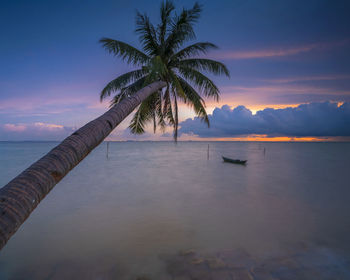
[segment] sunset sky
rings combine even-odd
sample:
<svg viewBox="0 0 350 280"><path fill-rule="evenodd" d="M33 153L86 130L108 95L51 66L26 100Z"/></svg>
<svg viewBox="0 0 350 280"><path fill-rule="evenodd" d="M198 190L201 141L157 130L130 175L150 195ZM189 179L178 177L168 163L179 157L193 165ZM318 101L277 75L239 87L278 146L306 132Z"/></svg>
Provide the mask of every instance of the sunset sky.
<svg viewBox="0 0 350 280"><path fill-rule="evenodd" d="M230 70L231 78L212 77L221 90L221 101L205 100L212 125L210 130L197 120L191 110L181 105L180 140L350 140L350 1L344 0L229 0L199 1L205 7L201 18L196 26L197 41L209 41L218 45L221 49L209 53L209 57L225 63ZM109 102L99 103L99 93L105 84L117 76L131 69L127 64L107 53L97 41L102 37L110 37L140 47L135 31L135 9L150 15L153 22L158 21L160 1L76 0L46 1L6 0L1 2L0 11L0 140L61 140L73 131L106 111ZM129 117L110 135L109 140L172 140L171 132L153 134L151 130L142 136L132 136L127 129ZM178 8L192 6L195 1L174 1Z"/></svg>

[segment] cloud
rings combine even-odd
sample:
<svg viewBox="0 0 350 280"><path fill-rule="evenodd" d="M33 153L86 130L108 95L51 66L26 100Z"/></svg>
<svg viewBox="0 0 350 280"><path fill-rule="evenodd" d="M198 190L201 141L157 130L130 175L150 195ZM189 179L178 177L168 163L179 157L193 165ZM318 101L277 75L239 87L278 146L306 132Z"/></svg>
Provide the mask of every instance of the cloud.
<svg viewBox="0 0 350 280"><path fill-rule="evenodd" d="M250 59L261 58L276 57L293 55L301 53L310 51L316 48L318 46L314 45L310 45L308 46L292 48L267 49L263 50L259 50L239 51L228 51L220 53L215 57L218 59L236 60L243 59Z"/></svg>
<svg viewBox="0 0 350 280"><path fill-rule="evenodd" d="M350 80L350 75L346 75L346 74L341 75L337 74L339 75L333 75L313 76L300 76L283 78L275 79L261 79L261 81L271 83L283 84L286 83L302 82L317 81L324 81L343 80Z"/></svg>
<svg viewBox="0 0 350 280"><path fill-rule="evenodd" d="M15 124L11 123L0 125L0 141L10 141L14 140L16 141L35 140L39 140L43 141L48 140L61 140L70 135L74 130L74 128L56 124L45 123L41 122L37 122L33 123L26 124L20 123Z"/></svg>
<svg viewBox="0 0 350 280"><path fill-rule="evenodd" d="M52 124L48 124L40 122L35 122L33 126L39 130L43 131L44 130L51 131L64 130L64 126L62 125Z"/></svg>
<svg viewBox="0 0 350 280"><path fill-rule="evenodd" d="M55 97L46 98L42 98L37 96L37 97L10 98L2 100L0 100L0 113L7 114L15 112L16 113L20 113L24 112L27 114L38 114L39 111L42 114L55 114L64 113L68 111L72 111L78 106L82 106L89 109L102 108L108 108L107 102L101 103L96 102L97 98L83 98L79 96L65 97L63 98L59 96Z"/></svg>
<svg viewBox="0 0 350 280"><path fill-rule="evenodd" d="M227 105L215 109L209 117L211 125L209 129L206 126L199 118L189 119L180 123L181 128L178 133L194 134L200 137L231 137L239 135L250 135L252 134L274 136L313 136L317 137L326 136L350 136L350 102L345 102L339 107L337 103L327 102L315 103L303 104L293 108L275 109L268 108L260 111L253 115L251 111L242 105L232 109Z"/></svg>
<svg viewBox="0 0 350 280"><path fill-rule="evenodd" d="M295 55L308 52L315 50L325 50L345 45L350 41L344 39L343 41L333 42L322 42L304 45L295 47L277 47L268 49L252 50L234 51L236 50L228 51L224 51L218 52L214 57L215 59L232 60L252 59L263 58L279 57Z"/></svg>
<svg viewBox="0 0 350 280"><path fill-rule="evenodd" d="M18 132L20 132L25 130L28 128L24 125L14 124L5 124L3 127L5 131Z"/></svg>

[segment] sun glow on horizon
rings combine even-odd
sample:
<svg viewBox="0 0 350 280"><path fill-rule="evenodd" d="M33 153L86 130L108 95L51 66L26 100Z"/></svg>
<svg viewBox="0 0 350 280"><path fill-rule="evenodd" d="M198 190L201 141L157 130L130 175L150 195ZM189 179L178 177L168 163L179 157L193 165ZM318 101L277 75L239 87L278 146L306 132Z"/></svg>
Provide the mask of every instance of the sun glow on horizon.
<svg viewBox="0 0 350 280"><path fill-rule="evenodd" d="M207 138L195 136L196 135L181 137L178 141L218 141L229 142L233 141L242 142L350 142L350 137L313 137L309 136L309 137L303 136L305 137L287 136L280 136L258 135L251 135L232 137L219 137L215 138L215 137L211 138L207 137Z"/></svg>

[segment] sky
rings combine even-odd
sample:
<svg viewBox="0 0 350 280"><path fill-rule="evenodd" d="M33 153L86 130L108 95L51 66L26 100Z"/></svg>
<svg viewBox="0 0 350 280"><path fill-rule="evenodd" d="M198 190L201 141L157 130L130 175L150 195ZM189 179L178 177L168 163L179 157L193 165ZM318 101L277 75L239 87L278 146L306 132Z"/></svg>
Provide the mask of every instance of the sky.
<svg viewBox="0 0 350 280"><path fill-rule="evenodd" d="M195 28L198 41L209 41L218 45L220 49L209 53L209 57L225 63L230 71L231 77L213 77L221 92L221 101L205 100L212 124L208 130L185 105L180 104L180 140L309 140L350 140L350 40L350 1L344 0L227 0L203 1L203 13ZM22 0L2 0L0 6L0 141L49 140L62 140L76 129L105 112L109 105L108 101L100 104L99 93L109 81L132 68L106 52L98 42L101 37L110 37L141 47L134 31L136 10L149 14L153 22L158 22L160 1L132 0L128 1L108 0L93 1L85 0ZM171 131L152 133L151 128L142 136L131 135L127 128L130 116L110 135L109 140L172 140ZM178 8L191 7L195 1L173 1Z"/></svg>

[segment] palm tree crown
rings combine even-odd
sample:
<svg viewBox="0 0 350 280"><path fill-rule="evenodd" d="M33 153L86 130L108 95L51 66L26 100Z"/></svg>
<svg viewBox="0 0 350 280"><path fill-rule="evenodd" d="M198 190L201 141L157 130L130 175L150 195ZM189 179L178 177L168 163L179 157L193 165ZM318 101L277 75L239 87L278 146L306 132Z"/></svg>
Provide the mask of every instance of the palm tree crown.
<svg viewBox="0 0 350 280"><path fill-rule="evenodd" d="M205 108L203 97L213 97L215 101L219 99L219 89L211 80L202 73L203 71L218 75L224 74L229 77L229 72L224 64L210 59L198 58L200 54L206 54L208 50L218 48L214 44L207 42L200 42L192 44L181 49L186 42L195 39L195 34L193 28L199 17L202 9L199 4L195 3L192 9L183 9L180 14L176 14L174 4L168 0L160 5L160 23L154 26L146 14L137 13L136 20L136 29L143 51L123 42L108 38L102 38L100 41L108 52L120 57L128 63L140 68L121 75L108 83L100 95L101 101L114 92L117 92L111 103L113 105L132 95L142 88L153 82L161 80L168 84L164 89L153 93L146 100L141 103L132 119L129 127L132 133L142 134L145 130L145 125L149 122L153 122L154 132L158 124L163 130L168 125L173 126L175 142L177 140L178 120L178 100L192 107L197 115L209 125L209 120Z"/></svg>

